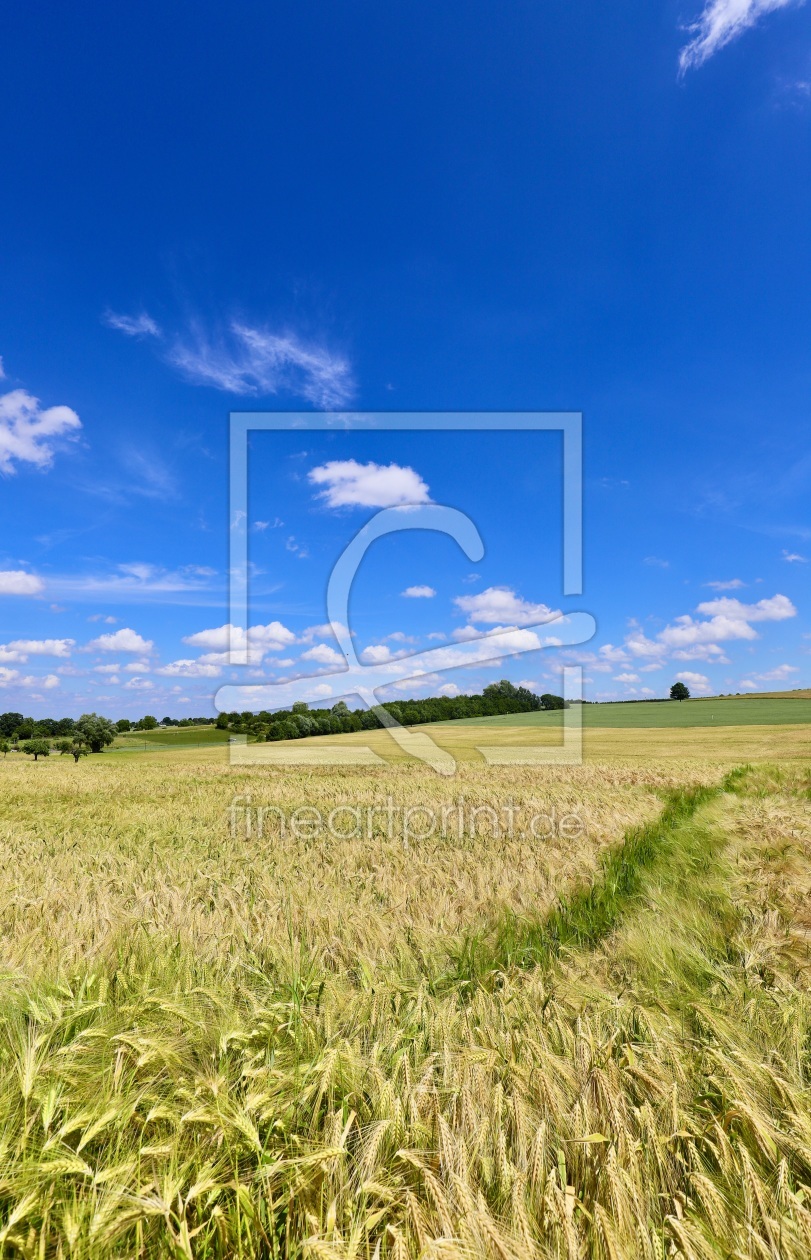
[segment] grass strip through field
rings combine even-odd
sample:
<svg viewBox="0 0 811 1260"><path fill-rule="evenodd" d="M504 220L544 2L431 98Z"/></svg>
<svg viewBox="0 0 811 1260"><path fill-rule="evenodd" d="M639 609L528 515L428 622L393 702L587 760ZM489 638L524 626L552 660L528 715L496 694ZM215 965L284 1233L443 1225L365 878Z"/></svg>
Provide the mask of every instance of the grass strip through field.
<svg viewBox="0 0 811 1260"><path fill-rule="evenodd" d="M732 769L718 786L701 785L669 791L662 813L654 821L629 829L621 845L609 850L593 883L575 891L544 918L521 917L506 913L494 926L466 934L453 957L452 967L442 980L462 987L463 992L512 967L525 968L548 964L566 949L595 947L617 927L622 917L636 904L649 876L666 862L688 857L680 843L680 834L700 807L725 792L734 791L750 767L744 766Z"/></svg>

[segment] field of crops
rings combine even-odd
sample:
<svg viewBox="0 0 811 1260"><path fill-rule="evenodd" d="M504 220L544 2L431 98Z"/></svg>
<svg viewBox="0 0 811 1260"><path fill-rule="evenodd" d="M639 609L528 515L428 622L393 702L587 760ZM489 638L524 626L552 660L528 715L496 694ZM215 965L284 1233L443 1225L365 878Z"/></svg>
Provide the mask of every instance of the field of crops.
<svg viewBox="0 0 811 1260"><path fill-rule="evenodd" d="M599 728L651 728L799 724L811 724L811 700L806 695L795 698L765 696L735 698L690 700L685 702L671 701L640 701L582 705L583 726ZM526 725L554 728L561 727L562 713L552 710L483 718L462 719L465 725Z"/></svg>
<svg viewBox="0 0 811 1260"><path fill-rule="evenodd" d="M460 764L451 779L397 756L375 767L231 767L224 749L195 750L0 763L0 1062L0 1245L4 1254L30 1256L305 1256L334 1260L430 1257L560 1258L807 1257L811 1252L811 761L795 727L599 732L583 767L485 766L475 752L476 728L445 735ZM501 731L506 742L527 734L518 727Z"/></svg>

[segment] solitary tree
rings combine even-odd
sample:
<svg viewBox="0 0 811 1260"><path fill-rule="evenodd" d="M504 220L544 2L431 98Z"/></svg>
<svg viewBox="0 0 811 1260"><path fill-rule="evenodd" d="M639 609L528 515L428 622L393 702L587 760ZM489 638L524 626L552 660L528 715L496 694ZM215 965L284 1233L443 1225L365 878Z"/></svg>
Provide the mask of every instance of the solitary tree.
<svg viewBox="0 0 811 1260"><path fill-rule="evenodd" d="M40 755L47 757L50 753L50 745L47 740L39 738L30 740L21 745L22 750L25 754L34 756L34 760L37 761Z"/></svg>
<svg viewBox="0 0 811 1260"><path fill-rule="evenodd" d="M681 701L690 698L690 693L688 688L682 681L677 681L670 687L670 699Z"/></svg>
<svg viewBox="0 0 811 1260"><path fill-rule="evenodd" d="M132 723L129 719L123 718L116 721L116 728L121 733L130 731L132 727Z"/></svg>
<svg viewBox="0 0 811 1260"><path fill-rule="evenodd" d="M11 745L8 741L4 739L0 741L0 750L4 757L9 753Z"/></svg>
<svg viewBox="0 0 811 1260"><path fill-rule="evenodd" d="M76 734L81 741L86 743L92 753L100 753L102 749L113 742L116 734L116 729L110 720L94 713L90 713L81 716L76 725Z"/></svg>
<svg viewBox="0 0 811 1260"><path fill-rule="evenodd" d="M88 750L84 742L77 738L72 739L64 739L60 740L55 744L55 748L59 751L60 755L73 755L76 765L82 756L88 755Z"/></svg>

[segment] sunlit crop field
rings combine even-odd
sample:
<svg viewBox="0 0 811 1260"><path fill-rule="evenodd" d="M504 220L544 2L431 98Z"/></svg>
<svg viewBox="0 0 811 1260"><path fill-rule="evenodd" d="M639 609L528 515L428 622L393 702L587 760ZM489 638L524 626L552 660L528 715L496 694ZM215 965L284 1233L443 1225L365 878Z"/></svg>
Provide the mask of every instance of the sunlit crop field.
<svg viewBox="0 0 811 1260"><path fill-rule="evenodd" d="M450 779L396 755L374 734L386 763L375 767L236 767L222 749L101 754L74 765L70 758L0 761L0 1063L0 1242L8 1255L398 1257L807 1257L811 1252L811 971L811 779L804 733L760 726L738 731L592 731L583 767L485 766L475 752L475 728L446 735L460 764Z"/></svg>

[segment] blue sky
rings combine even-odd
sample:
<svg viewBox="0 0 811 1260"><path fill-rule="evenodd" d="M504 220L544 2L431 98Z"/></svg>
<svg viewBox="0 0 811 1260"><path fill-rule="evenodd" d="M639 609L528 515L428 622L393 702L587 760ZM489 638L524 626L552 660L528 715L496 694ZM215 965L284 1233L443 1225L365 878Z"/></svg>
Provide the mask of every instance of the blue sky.
<svg viewBox="0 0 811 1260"><path fill-rule="evenodd" d="M34 2L6 14L2 95L4 195L0 202L0 708L35 713L208 713L219 686L333 672L338 645L323 628L328 570L351 536L379 508L409 501L451 504L476 521L486 552L474 567L450 539L405 534L375 543L353 587L351 626L360 660L386 672L392 691L477 690L496 673L555 691L562 659L583 663L589 698L661 695L679 675L699 694L811 684L808 612L811 358L811 6L789 0L627 3L305 4L261 3L62 7ZM251 451L251 660L239 667L224 657L228 566L228 413L235 410L572 410L584 412L584 595L563 597L560 570L560 443L552 434L448 435L337 432L256 436ZM410 682L404 656L494 632L513 634L522 654ZM593 614L598 632L575 649L524 653L542 611Z"/></svg>

